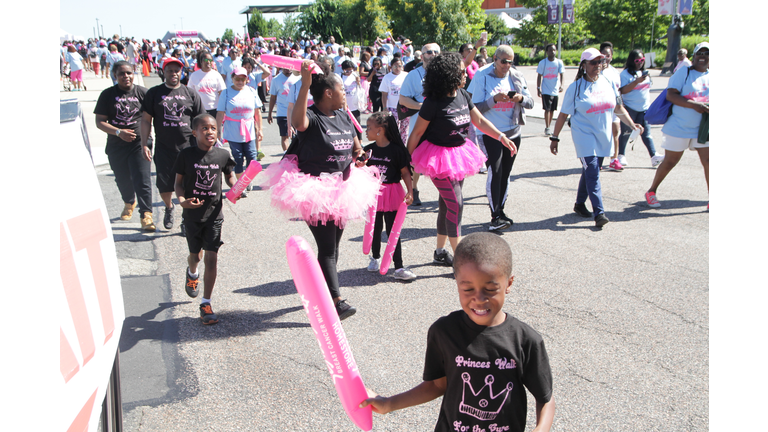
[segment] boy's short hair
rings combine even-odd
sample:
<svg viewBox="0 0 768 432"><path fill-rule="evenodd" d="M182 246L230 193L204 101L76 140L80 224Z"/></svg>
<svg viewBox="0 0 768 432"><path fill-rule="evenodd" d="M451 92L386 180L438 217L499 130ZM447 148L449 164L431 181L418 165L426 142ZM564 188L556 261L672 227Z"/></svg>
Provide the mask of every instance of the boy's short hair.
<svg viewBox="0 0 768 432"><path fill-rule="evenodd" d="M192 120L191 126L192 130L196 130L197 127L202 120L206 118L211 118L213 121L215 125L216 123L216 119L211 115L207 113L203 113L198 115Z"/></svg>
<svg viewBox="0 0 768 432"><path fill-rule="evenodd" d="M456 274L459 268L464 264L468 262L474 263L478 265L490 265L499 268L505 276L512 276L513 260L512 252L507 242L497 235L492 233L473 233L463 237L456 249L453 264L454 274Z"/></svg>

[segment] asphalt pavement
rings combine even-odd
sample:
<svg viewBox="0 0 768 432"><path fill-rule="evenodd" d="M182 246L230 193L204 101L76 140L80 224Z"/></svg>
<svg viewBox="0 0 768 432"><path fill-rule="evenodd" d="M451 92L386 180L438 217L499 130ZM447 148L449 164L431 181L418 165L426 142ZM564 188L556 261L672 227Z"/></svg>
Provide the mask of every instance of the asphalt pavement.
<svg viewBox="0 0 768 432"><path fill-rule="evenodd" d="M622 172L602 172L601 179L608 223L601 231L572 212L580 170L568 129L561 133L560 155L553 156L534 108L523 131L522 145L512 173L506 212L516 223L501 234L513 250L515 281L504 309L543 334L552 367L557 408L552 431L700 431L709 428L709 222L707 185L696 152L687 152L657 192L662 208L647 208L643 196L655 174L641 141L626 153L630 165ZM304 222L290 221L270 206L268 192L257 190L234 205L226 201L218 277L212 303L221 323L204 327L198 316L198 299L190 299L183 290L187 247L177 228L142 234L137 214L131 221L119 220L122 203L102 150L107 137L88 122L95 164L112 222L123 285L126 313L120 349L125 431L235 431L239 430L356 431L343 411L291 279L283 246L290 236L300 235L315 244ZM419 277L408 284L365 270L369 259L362 254L363 221L350 222L343 235L338 268L342 294L359 312L342 323L366 386L386 396L409 389L421 381L427 330L434 320L460 307L451 269L432 265L438 194L428 178L419 182L423 206L410 208L402 233L404 261ZM374 418L374 431L431 431L439 409L439 400ZM465 180L463 233L486 231L490 220L483 174ZM265 127L263 166L279 161L281 154L276 124ZM100 86L85 78L89 91L62 95L80 97L86 114L92 111ZM162 220L162 203L154 190L155 220ZM535 423L533 400L529 398L528 431ZM535 72L520 67L535 89ZM654 91L664 87L666 80L654 76ZM653 127L652 134L660 150L661 129ZM160 83L157 77L144 78L147 87Z"/></svg>

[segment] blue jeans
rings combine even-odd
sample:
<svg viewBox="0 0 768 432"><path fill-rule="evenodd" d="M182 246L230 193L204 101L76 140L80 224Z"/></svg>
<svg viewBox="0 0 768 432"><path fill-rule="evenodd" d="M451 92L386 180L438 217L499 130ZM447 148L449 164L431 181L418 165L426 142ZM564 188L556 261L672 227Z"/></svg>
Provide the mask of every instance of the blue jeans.
<svg viewBox="0 0 768 432"><path fill-rule="evenodd" d="M249 165L252 160L257 160L257 154L255 140L252 140L247 142L235 142L229 141L230 148L232 152L235 163L235 173L240 175L244 170L243 162L245 157Z"/></svg>
<svg viewBox="0 0 768 432"><path fill-rule="evenodd" d="M650 133L651 132L648 124L645 120L645 111L639 112L631 109L625 106L625 108L633 122L634 122L643 126L644 130L641 136L642 140L648 151L650 156L653 157L656 152L653 140ZM626 155L626 148L632 129L622 122L621 125L621 133L619 137L619 154Z"/></svg>
<svg viewBox="0 0 768 432"><path fill-rule="evenodd" d="M600 181L599 175L600 173L599 167L603 164L603 157L590 156L588 157L579 158L582 164L582 172L578 188L576 204L584 204L589 197L593 210L593 215L596 217L604 212Z"/></svg>

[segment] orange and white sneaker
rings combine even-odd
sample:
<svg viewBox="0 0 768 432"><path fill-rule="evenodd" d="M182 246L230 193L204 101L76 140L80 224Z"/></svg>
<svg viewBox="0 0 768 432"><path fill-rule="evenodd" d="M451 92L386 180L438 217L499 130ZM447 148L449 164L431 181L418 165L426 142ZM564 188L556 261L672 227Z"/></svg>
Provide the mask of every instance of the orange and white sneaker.
<svg viewBox="0 0 768 432"><path fill-rule="evenodd" d="M210 302L200 303L200 313L202 322L206 325L210 325L215 324L219 322L218 318L214 312L213 314L212 308Z"/></svg>
<svg viewBox="0 0 768 432"><path fill-rule="evenodd" d="M656 194L653 192L647 192L645 195L646 202L648 206L655 208L657 208L661 206L656 197Z"/></svg>

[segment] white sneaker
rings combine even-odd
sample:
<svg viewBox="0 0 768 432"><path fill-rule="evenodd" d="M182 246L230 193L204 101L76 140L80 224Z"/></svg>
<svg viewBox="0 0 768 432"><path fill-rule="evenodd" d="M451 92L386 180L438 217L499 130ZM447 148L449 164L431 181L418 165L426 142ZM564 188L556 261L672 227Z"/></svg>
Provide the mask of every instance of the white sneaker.
<svg viewBox="0 0 768 432"><path fill-rule="evenodd" d="M552 133L550 128L545 128L545 135L549 136L553 134Z"/></svg>
<svg viewBox="0 0 768 432"><path fill-rule="evenodd" d="M658 153L651 157L651 163L653 168L657 167L662 163L664 159L664 155L659 155Z"/></svg>
<svg viewBox="0 0 768 432"><path fill-rule="evenodd" d="M625 167L628 166L628 163L626 158L625 155L619 154L619 155L618 159L620 164Z"/></svg>
<svg viewBox="0 0 768 432"><path fill-rule="evenodd" d="M394 277L395 279L407 281L415 279L417 277L410 269L403 267L404 268L397 269L394 273Z"/></svg>
<svg viewBox="0 0 768 432"><path fill-rule="evenodd" d="M377 259L373 258L373 256L370 256L370 261L368 266L367 269L369 272L378 272L380 267L381 262L381 258Z"/></svg>

